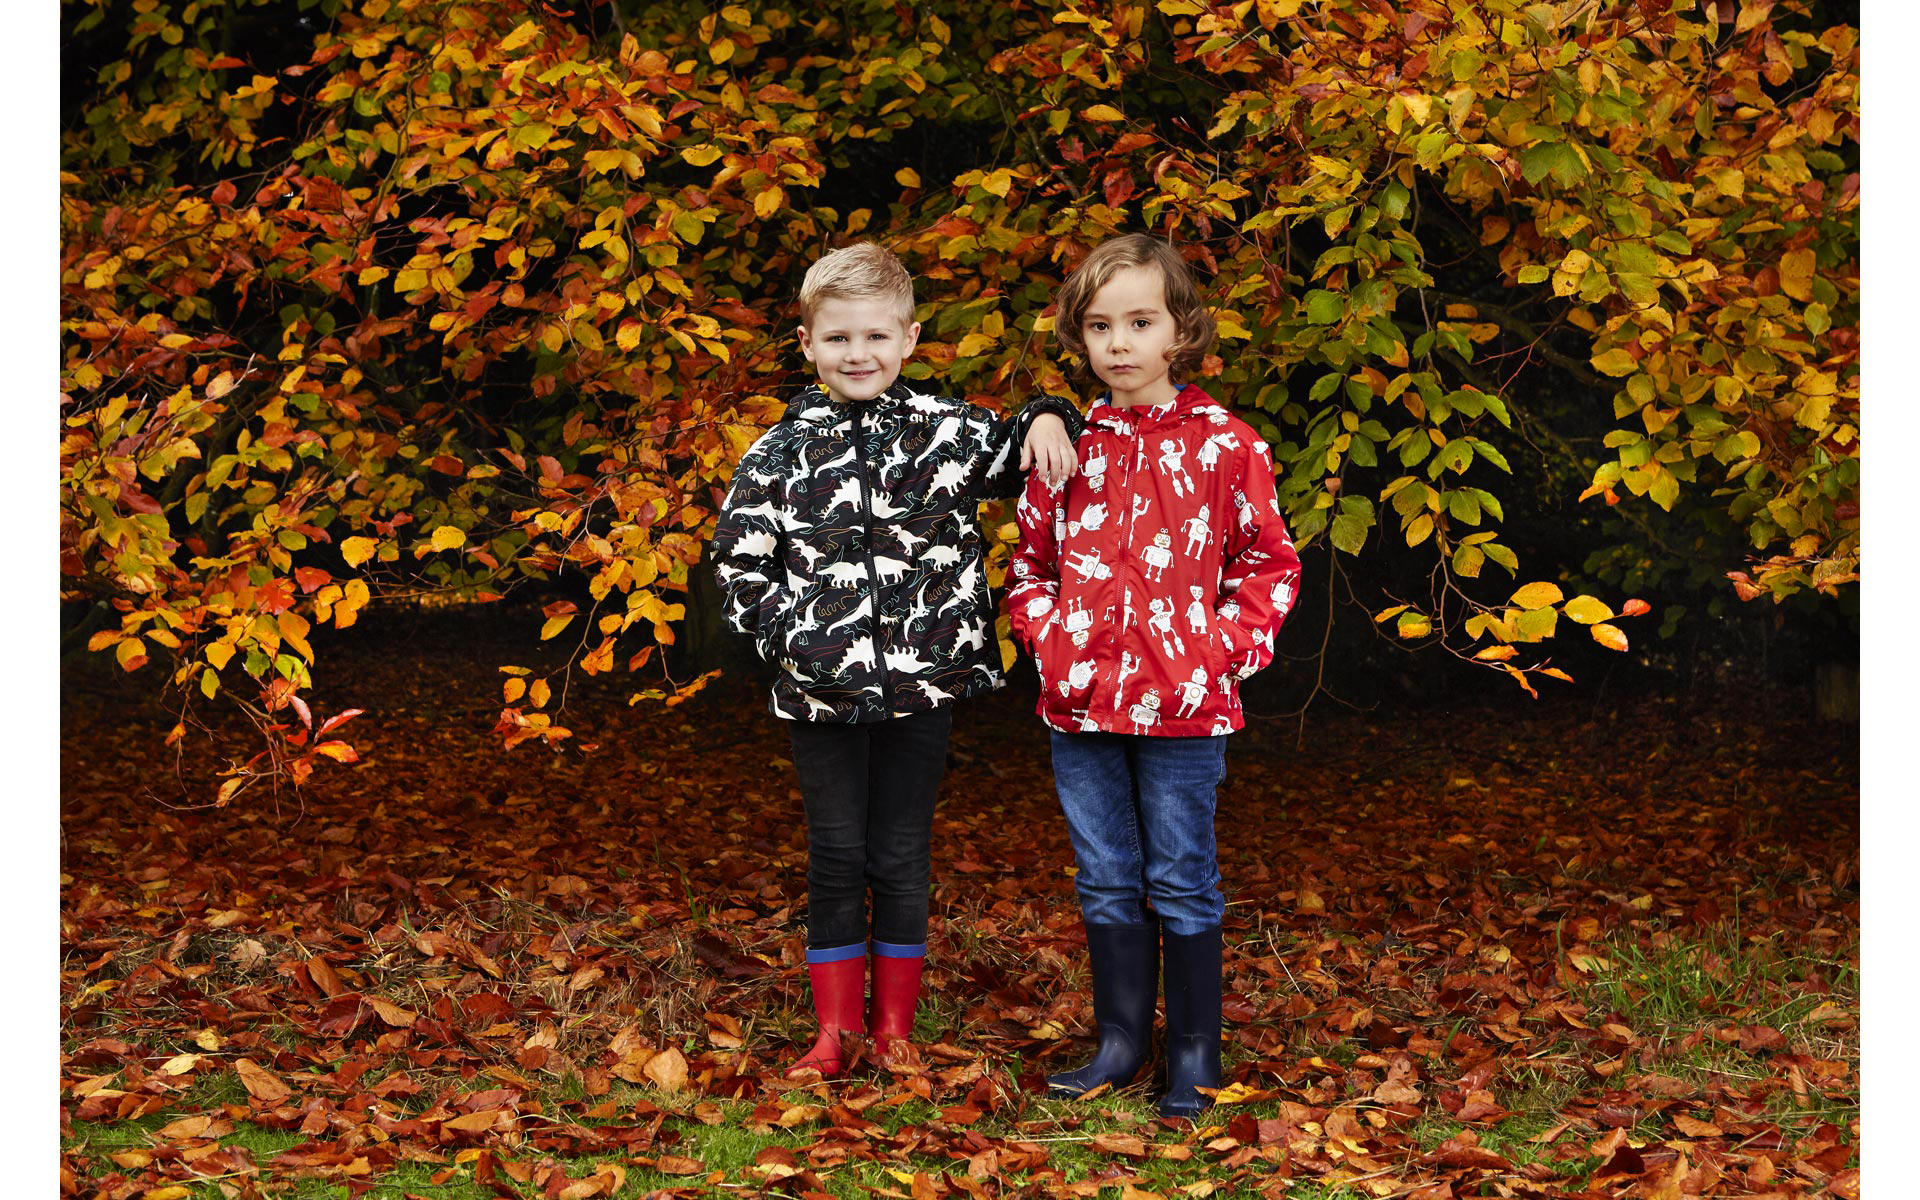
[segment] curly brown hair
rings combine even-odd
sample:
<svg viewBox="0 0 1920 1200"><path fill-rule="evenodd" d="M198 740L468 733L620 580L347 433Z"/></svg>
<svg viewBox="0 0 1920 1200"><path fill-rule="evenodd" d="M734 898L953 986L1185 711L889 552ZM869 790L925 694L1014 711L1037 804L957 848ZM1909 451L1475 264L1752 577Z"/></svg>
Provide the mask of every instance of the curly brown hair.
<svg viewBox="0 0 1920 1200"><path fill-rule="evenodd" d="M1085 313L1094 295L1120 272L1131 267L1157 266L1164 281L1167 308L1179 333L1168 353L1170 381L1183 386L1198 368L1215 339L1216 322L1207 309L1188 265L1172 244L1138 232L1110 239L1097 246L1069 276L1058 295L1054 332L1061 347L1076 358L1075 371L1084 380L1093 378L1081 329Z"/></svg>

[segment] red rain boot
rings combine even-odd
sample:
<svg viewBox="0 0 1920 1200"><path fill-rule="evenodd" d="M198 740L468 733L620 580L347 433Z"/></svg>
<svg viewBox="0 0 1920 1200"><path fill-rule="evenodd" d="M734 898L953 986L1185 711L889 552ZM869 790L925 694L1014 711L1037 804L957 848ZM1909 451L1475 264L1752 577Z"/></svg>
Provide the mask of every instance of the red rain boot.
<svg viewBox="0 0 1920 1200"><path fill-rule="evenodd" d="M809 952L808 970L819 1031L814 1046L784 1074L792 1080L810 1072L818 1072L822 1078L835 1078L845 1069L847 1057L841 1035L846 1032L865 1033L864 1008L866 985L865 946L857 945ZM816 954L845 956L814 962Z"/></svg>
<svg viewBox="0 0 1920 1200"><path fill-rule="evenodd" d="M920 994L926 944L898 945L874 941L873 945L873 996L871 1025L875 1058L885 1064L896 1046L910 1042L917 1003Z"/></svg>

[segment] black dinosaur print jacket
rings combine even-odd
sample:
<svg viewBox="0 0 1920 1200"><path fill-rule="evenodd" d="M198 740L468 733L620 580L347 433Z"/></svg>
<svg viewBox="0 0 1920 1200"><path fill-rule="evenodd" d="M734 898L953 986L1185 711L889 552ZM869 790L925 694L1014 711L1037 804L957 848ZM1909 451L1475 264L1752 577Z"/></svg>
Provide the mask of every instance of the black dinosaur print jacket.
<svg viewBox="0 0 1920 1200"><path fill-rule="evenodd" d="M918 391L902 379L869 402L838 404L816 385L802 392L738 463L710 548L729 624L754 638L761 656L779 667L770 707L781 718L858 723L918 712L1001 684L992 600L985 576L976 510L980 500L1018 495L1024 484L1019 450L1033 418L1049 411L1060 416L1076 438L1084 423L1069 400L1042 396L1005 419L977 405Z"/></svg>

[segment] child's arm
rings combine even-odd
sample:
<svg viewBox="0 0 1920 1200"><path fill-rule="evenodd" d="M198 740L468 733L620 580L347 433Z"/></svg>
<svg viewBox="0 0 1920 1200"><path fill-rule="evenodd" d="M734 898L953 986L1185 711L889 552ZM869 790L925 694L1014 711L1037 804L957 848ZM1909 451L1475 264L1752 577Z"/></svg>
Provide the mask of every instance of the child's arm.
<svg viewBox="0 0 1920 1200"><path fill-rule="evenodd" d="M710 544L716 579L724 595L724 617L732 628L753 638L761 658L772 663L781 646L774 636L793 603L784 581L783 531L780 516L783 488L770 433L748 450L736 468Z"/></svg>
<svg viewBox="0 0 1920 1200"><path fill-rule="evenodd" d="M1015 510L1020 540L1009 561L1007 601L1011 637L1032 652L1037 639L1042 636L1056 617L1060 588L1054 526L1058 506L1064 502L1064 486L1051 486L1039 472L1029 476L1026 489Z"/></svg>
<svg viewBox="0 0 1920 1200"><path fill-rule="evenodd" d="M1220 617L1222 629L1229 641L1228 654L1235 673L1242 680L1268 665L1274 656L1275 636L1297 599L1301 563L1279 512L1270 449L1256 433L1250 450L1242 458L1240 483L1247 505L1248 522L1243 524L1240 513L1228 513L1221 591L1223 601L1231 597L1239 609L1233 618Z"/></svg>
<svg viewBox="0 0 1920 1200"><path fill-rule="evenodd" d="M1071 476L1075 464L1072 444L1084 430L1084 420L1071 401L1055 396L1041 396L1027 402L1012 418L995 418L992 433L982 451L982 468L973 481L973 495L980 499L999 499L1020 495L1031 466L1060 483ZM1064 435L1046 428L1052 422L1043 422L1038 430L1035 423L1048 414L1057 417L1065 426Z"/></svg>

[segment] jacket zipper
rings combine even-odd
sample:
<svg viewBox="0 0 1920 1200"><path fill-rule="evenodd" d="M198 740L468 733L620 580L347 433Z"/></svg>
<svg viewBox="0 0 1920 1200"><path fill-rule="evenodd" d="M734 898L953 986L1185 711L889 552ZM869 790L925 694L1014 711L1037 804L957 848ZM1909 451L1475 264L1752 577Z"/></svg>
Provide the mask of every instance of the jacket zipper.
<svg viewBox="0 0 1920 1200"><path fill-rule="evenodd" d="M856 404L853 410L853 438L859 474L864 522L864 557L871 585L871 616L876 670L879 675L885 715L890 716L895 712L889 672L885 661L885 647L881 617L882 600L881 587L874 558L875 529L871 498L872 486L864 438L864 409Z"/></svg>

